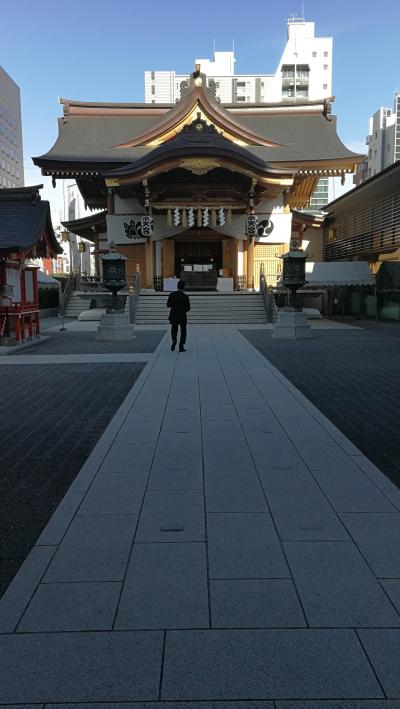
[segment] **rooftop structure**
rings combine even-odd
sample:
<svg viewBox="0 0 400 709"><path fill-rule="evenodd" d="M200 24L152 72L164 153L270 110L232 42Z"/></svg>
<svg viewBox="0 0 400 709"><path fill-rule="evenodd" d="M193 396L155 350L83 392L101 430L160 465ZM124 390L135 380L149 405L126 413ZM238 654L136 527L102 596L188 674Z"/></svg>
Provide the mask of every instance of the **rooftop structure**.
<svg viewBox="0 0 400 709"><path fill-rule="evenodd" d="M368 152L365 165L358 170L355 180L356 184L375 175L384 169L400 159L400 91L395 93L393 109L381 107L373 115L369 120L369 131L366 141L368 148Z"/></svg>
<svg viewBox="0 0 400 709"><path fill-rule="evenodd" d="M235 66L236 60L234 51L214 51L213 59L196 59L196 64L200 64L200 71L206 75L208 81L215 84L217 98L223 103L255 103L274 102L287 99L318 99L329 98L332 94L332 37L315 37L315 22L306 22L303 18L291 17L287 23L287 42L277 67L275 73L235 74ZM181 84L188 80L189 74L179 75L174 70L164 71L145 71L145 103L174 103L181 98Z"/></svg>

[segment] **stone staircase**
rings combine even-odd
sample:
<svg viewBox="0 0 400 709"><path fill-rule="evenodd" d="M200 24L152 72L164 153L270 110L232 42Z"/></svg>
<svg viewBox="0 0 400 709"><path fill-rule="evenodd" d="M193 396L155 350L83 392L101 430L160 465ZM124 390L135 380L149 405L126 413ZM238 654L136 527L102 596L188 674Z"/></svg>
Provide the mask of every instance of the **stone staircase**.
<svg viewBox="0 0 400 709"><path fill-rule="evenodd" d="M210 292L202 293L188 292L191 305L191 309L188 315L188 323L196 324L266 324L266 315L262 295L258 293L247 293L243 292L231 293L218 293ZM136 324L151 325L161 324L168 325L169 310L166 306L169 293L153 293L149 294L141 293L139 298L136 316Z"/></svg>
<svg viewBox="0 0 400 709"><path fill-rule="evenodd" d="M80 297L79 292L73 292L70 296L66 305L65 312L65 317L77 318L82 311L89 309L90 299Z"/></svg>

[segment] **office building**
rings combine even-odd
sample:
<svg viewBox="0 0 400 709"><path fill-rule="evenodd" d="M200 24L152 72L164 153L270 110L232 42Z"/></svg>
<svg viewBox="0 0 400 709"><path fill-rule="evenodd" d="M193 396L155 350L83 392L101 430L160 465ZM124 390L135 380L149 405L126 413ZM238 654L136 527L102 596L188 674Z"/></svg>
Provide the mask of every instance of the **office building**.
<svg viewBox="0 0 400 709"><path fill-rule="evenodd" d="M20 92L19 88L3 68L0 65L0 187L5 188L12 188L24 186L23 156L22 137L21 114Z"/></svg>

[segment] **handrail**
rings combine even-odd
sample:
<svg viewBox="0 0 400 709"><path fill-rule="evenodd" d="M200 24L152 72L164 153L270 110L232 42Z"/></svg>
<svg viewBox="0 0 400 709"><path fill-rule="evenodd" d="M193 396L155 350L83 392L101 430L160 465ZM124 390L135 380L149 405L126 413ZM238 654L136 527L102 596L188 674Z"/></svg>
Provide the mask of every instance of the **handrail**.
<svg viewBox="0 0 400 709"><path fill-rule="evenodd" d="M140 271L136 271L133 277L133 292L130 292L128 296L129 308L129 318L130 324L134 324L136 319L136 315L137 307L141 289L141 276Z"/></svg>
<svg viewBox="0 0 400 709"><path fill-rule="evenodd" d="M262 271L260 274L260 292L262 296L266 315L267 322L272 323L273 321L273 311L274 299L273 294L268 291L266 283L265 275Z"/></svg>
<svg viewBox="0 0 400 709"><path fill-rule="evenodd" d="M74 281L73 275L67 279L67 281L63 292L59 291L59 305L60 317L64 318L65 311L65 307L68 300L73 291L75 279Z"/></svg>

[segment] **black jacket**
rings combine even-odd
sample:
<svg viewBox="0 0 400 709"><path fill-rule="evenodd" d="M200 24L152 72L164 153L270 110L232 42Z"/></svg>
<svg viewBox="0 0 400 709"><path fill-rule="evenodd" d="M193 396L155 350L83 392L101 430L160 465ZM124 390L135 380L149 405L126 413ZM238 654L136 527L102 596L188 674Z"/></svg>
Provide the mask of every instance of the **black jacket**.
<svg viewBox="0 0 400 709"><path fill-rule="evenodd" d="M190 309L190 302L188 297L182 290L178 290L173 292L169 295L167 303L167 307L171 308L169 316L169 321L172 323L187 323L187 318L186 314Z"/></svg>

